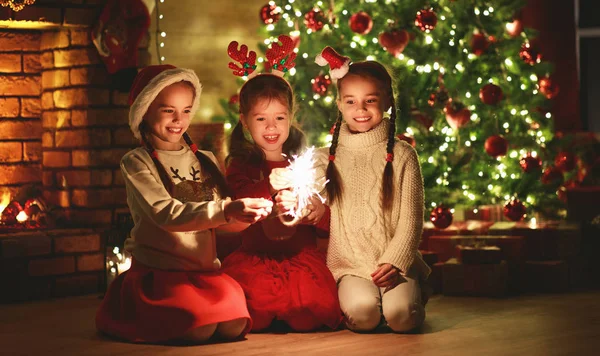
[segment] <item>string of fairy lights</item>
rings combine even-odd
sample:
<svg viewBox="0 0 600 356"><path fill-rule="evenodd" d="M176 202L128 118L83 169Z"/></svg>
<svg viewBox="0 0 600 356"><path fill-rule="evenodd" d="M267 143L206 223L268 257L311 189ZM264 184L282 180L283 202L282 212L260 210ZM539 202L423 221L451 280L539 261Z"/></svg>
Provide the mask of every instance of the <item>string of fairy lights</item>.
<svg viewBox="0 0 600 356"><path fill-rule="evenodd" d="M156 12L155 10L156 16L156 27L155 38L157 57L159 65L163 63L166 59L161 53L161 48L165 47L166 32L162 30L160 25L162 20L164 19L164 15L161 13L159 3L164 3L166 0L155 0Z"/></svg>
<svg viewBox="0 0 600 356"><path fill-rule="evenodd" d="M408 69L416 71L420 74L436 72L442 76L447 73L465 72L467 66L479 57L469 50L467 41L461 38L456 38L457 30L457 24L451 24L449 33L448 46L457 47L466 55L466 61L459 60L452 68L446 68L438 62L417 64L415 60L402 53L395 55L396 60L401 61ZM484 82L498 85L501 80L511 82L518 79L521 83L519 87L522 91L530 90L534 96L539 94L539 77L533 73L528 77L513 78L509 73L514 73L515 59L507 56L500 64L503 74L493 78L476 77L476 82L479 87ZM297 19L302 19L304 15L295 5L295 0L288 0L285 5L277 6L274 1L269 2L289 30L288 34L293 38L299 36L303 30L308 36L314 31L310 28L300 29ZM529 155L536 158L539 152L524 149L518 150L514 149L509 151L507 155L497 157L498 164L492 169L491 178L496 182L508 178L515 180L521 178L521 173L507 173L508 160L513 160L520 156ZM551 139L550 134L537 129L530 113L527 109L515 106L509 109L510 114L515 118L519 118L533 128L527 132L543 150L545 142ZM380 43L377 34L370 33L353 35L349 45L353 48L368 46L369 42L375 44ZM446 152L452 144L457 142L457 130L445 125L440 131L446 136L443 143L438 148L440 152ZM308 104L312 106L319 100L323 106L330 106L336 100L332 94L314 94ZM512 195L503 193L501 186L490 183L487 187L490 194L499 199L509 200ZM472 11L475 17L485 17L494 16L495 9L492 5L485 8L474 7ZM435 180L440 185L449 185L448 175L452 172L452 168L448 166L441 176ZM470 186L462 185L463 194L471 201L477 200L478 193L470 190ZM474 123L478 123L481 119L475 111L477 107L473 104L465 106L471 111L470 120ZM468 91L458 98L469 104L478 96ZM468 147L472 146L473 142L480 140L476 133L470 133L467 140L463 144ZM425 31L424 42L427 46L432 44L436 41L429 31ZM511 126L510 122L503 122L500 130L506 134L511 133ZM376 60L381 51L375 50L364 58L367 60ZM422 158L424 163L438 165L436 158L432 156ZM331 144L331 134L323 134L320 139L325 144ZM439 8L438 21L447 21L447 17L443 14L444 8ZM332 23L324 23L324 27L337 28L342 21L336 21ZM278 40L276 36L272 36L263 42L267 45ZM266 31L275 31L275 23L266 24ZM412 127L407 127L406 134L412 137L416 129ZM520 35L527 45L528 41L526 33L522 30ZM322 8L327 5L322 1L316 1L316 7ZM529 204L534 203L534 197L529 195L525 199ZM543 116L548 120L552 118L552 114L548 112ZM348 17L348 10L342 10L342 15ZM308 58L309 53L301 53L302 58ZM394 0L385 0L385 4L395 2ZM479 171L478 176L483 177L485 172ZM374 3L378 0L366 0L367 3ZM509 29L512 24L507 23L505 28ZM428 131L434 131L435 127L431 126ZM296 71L290 71L290 75L294 75ZM438 204L431 202L433 208ZM541 62L538 57L536 63Z"/></svg>

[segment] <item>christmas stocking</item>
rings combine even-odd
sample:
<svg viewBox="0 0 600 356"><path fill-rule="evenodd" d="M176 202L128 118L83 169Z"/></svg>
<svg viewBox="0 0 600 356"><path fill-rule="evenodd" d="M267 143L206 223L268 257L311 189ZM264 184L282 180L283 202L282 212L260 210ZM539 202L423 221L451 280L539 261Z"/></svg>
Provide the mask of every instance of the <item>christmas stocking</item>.
<svg viewBox="0 0 600 356"><path fill-rule="evenodd" d="M92 40L97 50L106 66L109 73L113 74L123 69L137 67L137 47L150 25L150 15L154 8L155 3L154 0L108 0L97 22L93 27L91 31Z"/></svg>

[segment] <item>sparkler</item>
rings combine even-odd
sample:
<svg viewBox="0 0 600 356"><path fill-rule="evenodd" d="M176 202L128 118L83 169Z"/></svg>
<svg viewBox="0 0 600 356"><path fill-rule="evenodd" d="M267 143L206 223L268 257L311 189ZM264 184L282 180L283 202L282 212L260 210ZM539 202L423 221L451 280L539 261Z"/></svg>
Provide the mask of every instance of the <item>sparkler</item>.
<svg viewBox="0 0 600 356"><path fill-rule="evenodd" d="M316 196L324 203L326 199L319 194L328 181L323 177L318 178L315 167L314 152L314 147L310 147L302 155L292 155L293 160L289 160L290 164L287 168L289 173L291 191L296 195L298 201L296 207L291 209L286 213L280 216L281 221L286 225L294 225L305 216L308 212L306 208L310 201L311 197Z"/></svg>

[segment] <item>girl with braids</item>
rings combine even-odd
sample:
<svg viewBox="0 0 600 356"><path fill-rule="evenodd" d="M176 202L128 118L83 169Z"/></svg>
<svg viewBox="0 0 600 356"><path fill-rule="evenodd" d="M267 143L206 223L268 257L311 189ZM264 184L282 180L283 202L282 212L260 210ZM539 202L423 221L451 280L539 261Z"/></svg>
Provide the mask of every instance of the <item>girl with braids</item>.
<svg viewBox="0 0 600 356"><path fill-rule="evenodd" d="M242 232L242 246L223 261L223 270L240 283L246 294L249 311L253 321L252 331L266 330L274 321L287 324L293 331L310 331L326 326L334 330L342 320L335 281L326 265L324 254L317 249L317 234L328 236L329 220L328 210L317 198L308 206L312 210L299 224L290 227L282 224L275 211L266 219ZM269 74L260 74L247 81L241 89L239 94L240 120L232 132L226 178L236 197L259 197L270 199L279 193L271 186L268 178L271 170L289 165L287 158L301 150L305 141L304 134L292 124L294 108L294 95L288 82L280 76Z"/></svg>
<svg viewBox="0 0 600 356"><path fill-rule="evenodd" d="M352 331L371 331L384 322L395 332L405 332L420 326L425 319L424 302L421 297L420 281L426 278L430 271L418 251L422 230L424 202L422 178L417 154L410 145L395 138L396 110L391 76L382 65L374 61L351 63L328 46L317 58L317 63L330 65L332 79L337 81L337 104L339 111L330 148L321 149L317 157L318 167L329 179L326 188L331 214L330 238L327 256L327 264L337 282L341 308L346 317L346 324ZM291 202L279 199L277 207L285 209ZM273 180L281 183L285 174L280 172ZM276 186L280 189L286 187L283 183Z"/></svg>
<svg viewBox="0 0 600 356"><path fill-rule="evenodd" d="M248 198L233 201L228 196L228 189L212 153L199 150L186 133L190 121L198 107L201 85L194 71L166 65L145 67L138 74L131 89L129 123L134 136L144 145L127 153L121 161L121 168L126 186L128 203L134 224L124 247L133 255L132 266L111 284L96 315L96 327L104 333L134 342L168 342L176 340L197 343L205 342L212 337L227 340L239 338L252 328L242 288L237 282L219 270L221 263L216 256L215 228L237 232L271 213L272 201ZM181 146L182 135L187 145Z"/></svg>

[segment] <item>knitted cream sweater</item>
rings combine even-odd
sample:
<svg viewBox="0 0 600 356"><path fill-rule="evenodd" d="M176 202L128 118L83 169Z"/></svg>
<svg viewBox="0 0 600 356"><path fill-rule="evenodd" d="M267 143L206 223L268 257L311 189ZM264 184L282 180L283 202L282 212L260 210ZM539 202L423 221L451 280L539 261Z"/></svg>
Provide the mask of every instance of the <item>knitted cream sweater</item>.
<svg viewBox="0 0 600 356"><path fill-rule="evenodd" d="M380 203L380 197L383 173L386 161L386 150L389 120L385 118L381 124L368 132L355 134L351 133L345 123L341 125L335 160L335 164L340 174L343 186L342 199L334 202L331 206L331 229L327 260L327 264L337 282L343 275L353 275L369 279L380 264L389 263L406 273L414 266L420 277L425 278L431 273L418 251L418 247L422 233L424 204L423 181L417 155L414 149L404 141L397 141L394 148L394 179L393 206L390 213L383 214ZM329 148L321 148L317 155L317 168L323 175L328 164Z"/></svg>

